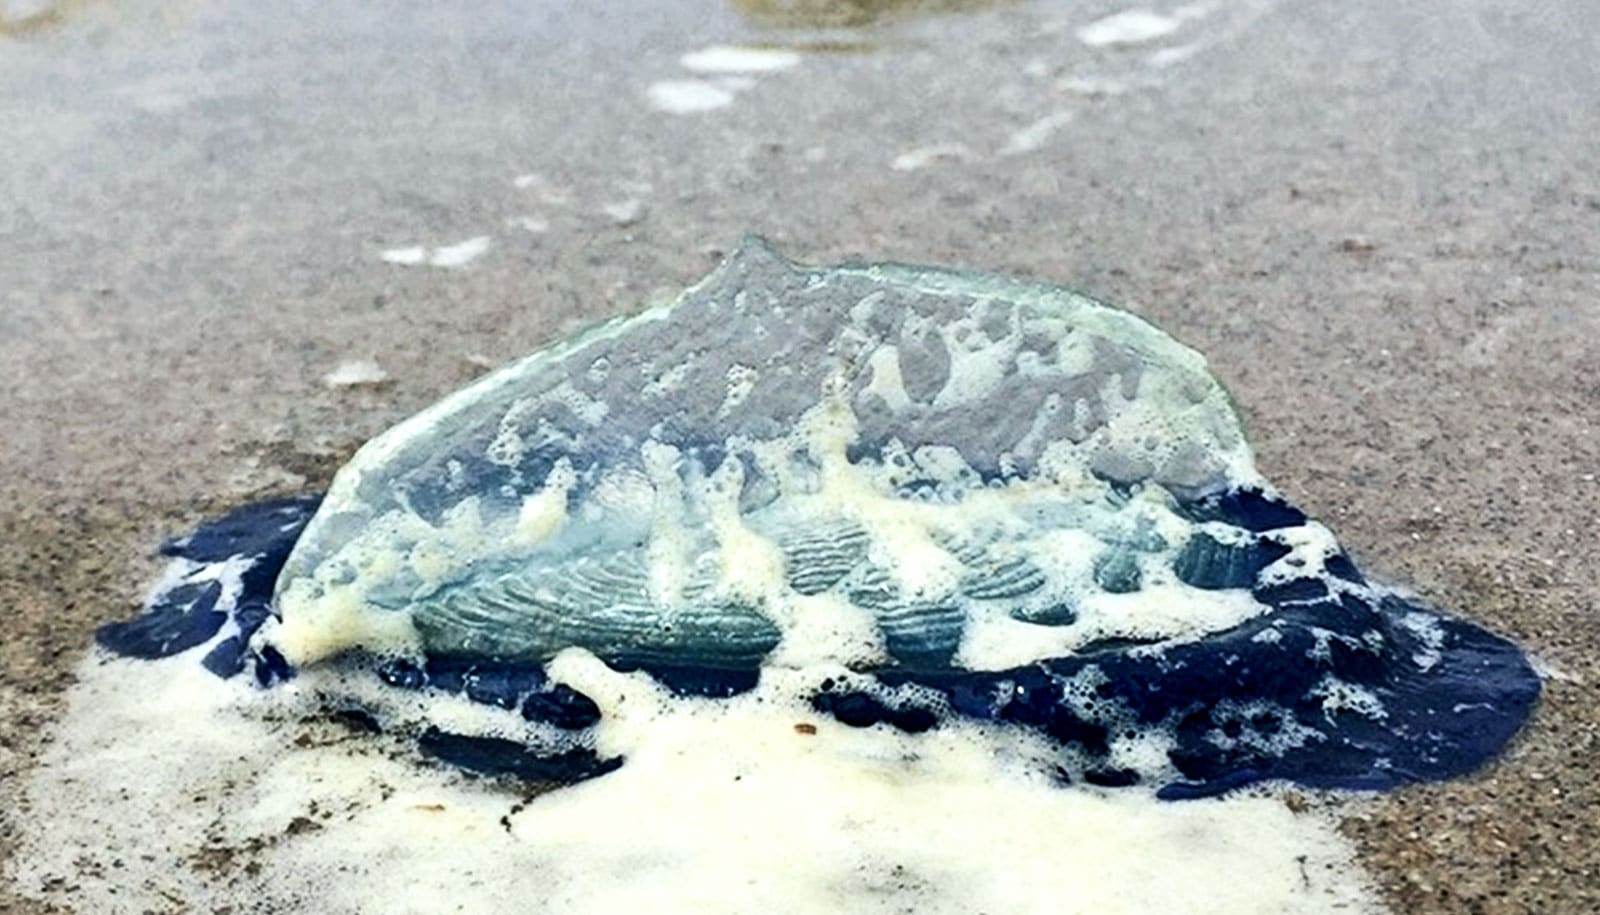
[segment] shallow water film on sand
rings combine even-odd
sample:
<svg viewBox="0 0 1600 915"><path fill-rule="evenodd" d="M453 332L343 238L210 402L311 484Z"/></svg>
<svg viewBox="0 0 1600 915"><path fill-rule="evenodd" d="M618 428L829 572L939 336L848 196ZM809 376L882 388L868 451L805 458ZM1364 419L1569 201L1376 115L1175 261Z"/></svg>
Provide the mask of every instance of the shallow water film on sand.
<svg viewBox="0 0 1600 915"><path fill-rule="evenodd" d="M1351 911L1374 907L1331 825L1315 808L1291 814L1283 787L1376 789L1460 775L1490 760L1523 723L1539 693L1538 680L1515 645L1368 581L1325 527L1293 507L1257 473L1232 403L1199 356L1140 319L1064 289L981 274L887 264L797 266L754 239L676 302L597 326L496 372L371 441L324 494L244 507L166 546L172 563L141 618L103 628L61 736L31 791L37 832L17 876L45 897L71 879L78 904L137 907L163 898L271 911L441 910L615 911L626 904L681 911Z"/></svg>

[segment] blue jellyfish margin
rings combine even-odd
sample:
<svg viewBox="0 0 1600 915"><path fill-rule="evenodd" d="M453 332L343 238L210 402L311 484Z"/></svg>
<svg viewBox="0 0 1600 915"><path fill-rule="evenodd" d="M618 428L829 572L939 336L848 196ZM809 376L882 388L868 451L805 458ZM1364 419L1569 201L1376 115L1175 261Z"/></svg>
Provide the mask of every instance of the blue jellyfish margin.
<svg viewBox="0 0 1600 915"><path fill-rule="evenodd" d="M1343 553L1328 560L1323 575L1264 584L1259 574L1286 551L1274 533L1306 523L1307 516L1275 495L1254 489L1236 489L1179 505L1192 520L1221 522L1248 534L1228 544L1197 535L1175 561L1178 577L1199 588L1246 588L1269 610L1236 627L1194 641L1151 645L1117 642L1086 646L1081 652L1003 671L891 667L869 672L876 688L822 680L810 700L815 709L853 727L889 726L911 733L937 728L949 713L1040 732L1090 764L1060 779L1110 787L1147 783L1149 775L1114 765L1117 731L1161 730L1172 770L1155 789L1168 800L1206 797L1267 780L1318 788L1377 790L1465 775L1495 757L1529 718L1540 694L1540 679L1518 647L1504 638L1370 584ZM274 580L319 504L319 495L246 504L161 547L174 566L137 618L100 627L95 638L103 648L122 656L152 660L193 650L218 678L251 675L265 688L295 673L273 650L251 652L250 637L270 617ZM601 712L587 696L549 679L539 664L488 658L357 659L390 688L457 694L575 733L596 725ZM417 737L421 752L469 771L536 781L573 782L610 772L624 762L583 747L540 752L512 740L450 733L431 727ZM675 667L620 656L601 659L620 671L642 670L679 695L728 697L755 687L760 670ZM375 730L379 723L359 709L343 708L343 716ZM1087 708L1116 708L1111 721Z"/></svg>

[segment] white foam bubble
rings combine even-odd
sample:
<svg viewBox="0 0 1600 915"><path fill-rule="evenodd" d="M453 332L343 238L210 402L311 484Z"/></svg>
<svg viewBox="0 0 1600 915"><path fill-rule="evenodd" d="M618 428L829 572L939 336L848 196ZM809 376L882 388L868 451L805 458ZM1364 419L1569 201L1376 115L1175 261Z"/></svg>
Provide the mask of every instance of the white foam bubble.
<svg viewBox="0 0 1600 915"><path fill-rule="evenodd" d="M1189 59L1204 49L1204 45L1198 42L1170 48L1162 48L1151 53L1148 59L1149 65L1156 68L1163 68L1175 65Z"/></svg>
<svg viewBox="0 0 1600 915"><path fill-rule="evenodd" d="M533 234L543 234L548 232L550 228L549 221L541 217L531 216L520 216L507 219L507 225L518 228Z"/></svg>
<svg viewBox="0 0 1600 915"><path fill-rule="evenodd" d="M717 45L685 54L680 59L680 63L684 68L697 73L714 74L739 74L775 72L795 67L801 60L800 54L792 50L723 45Z"/></svg>
<svg viewBox="0 0 1600 915"><path fill-rule="evenodd" d="M449 268L464 266L482 255L491 247L492 239L488 236L477 236L452 245L442 246L434 249L429 259L430 266Z"/></svg>
<svg viewBox="0 0 1600 915"><path fill-rule="evenodd" d="M925 168L940 162L957 161L971 158L973 152L963 143L941 143L914 148L900 153L891 162L891 168L896 171L911 171Z"/></svg>
<svg viewBox="0 0 1600 915"><path fill-rule="evenodd" d="M425 265L444 268L455 268L464 266L484 254L492 245L491 236L477 236L455 244L429 248L422 246L411 246L386 250L380 253L380 259L387 263L405 266Z"/></svg>
<svg viewBox="0 0 1600 915"><path fill-rule="evenodd" d="M1354 913L1378 911L1347 847L1324 812L1294 813L1271 794L1166 804L1139 790L1062 789L1023 762L1050 749L975 725L947 726L914 737L884 728L850 729L794 701L796 679L775 670L755 693L727 701L670 698L640 677L617 674L575 651L556 658L551 672L595 698L606 715L595 745L628 760L618 772L543 795L420 763L400 742L341 730L316 720L317 671L291 687L265 691L209 677L189 654L157 663L87 660L53 744L28 780L9 879L22 894L90 914L166 910L175 899L196 911L436 912L967 913ZM1123 740L1116 751L1131 758L1161 749ZM481 723L515 715L477 706Z"/></svg>
<svg viewBox="0 0 1600 915"><path fill-rule="evenodd" d="M324 385L335 388L382 385L390 380L390 375L373 359L359 359L344 361L323 377Z"/></svg>
<svg viewBox="0 0 1600 915"><path fill-rule="evenodd" d="M1013 133L1000 151L1001 156L1017 155L1035 151L1043 147L1059 130L1072 122L1074 115L1066 110L1044 116Z"/></svg>
<svg viewBox="0 0 1600 915"><path fill-rule="evenodd" d="M1170 35L1180 28L1182 21L1179 17L1164 15L1142 7L1122 11L1094 21L1076 30L1075 35L1084 44L1094 47L1124 46L1150 42Z"/></svg>
<svg viewBox="0 0 1600 915"><path fill-rule="evenodd" d="M651 84L647 89L647 98L652 107L660 111L675 114L688 114L706 112L727 106L734 100L734 91L707 80L664 80Z"/></svg>
<svg viewBox="0 0 1600 915"><path fill-rule="evenodd" d="M380 253L380 258L385 262L400 265L419 265L425 263L427 259L427 248L420 246L408 246L406 247L386 250Z"/></svg>

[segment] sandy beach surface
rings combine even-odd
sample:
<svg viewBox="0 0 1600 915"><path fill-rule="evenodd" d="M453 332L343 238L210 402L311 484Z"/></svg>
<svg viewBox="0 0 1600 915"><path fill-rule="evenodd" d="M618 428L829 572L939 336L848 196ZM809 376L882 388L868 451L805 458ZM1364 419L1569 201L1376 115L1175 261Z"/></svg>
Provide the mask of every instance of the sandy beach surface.
<svg viewBox="0 0 1600 915"><path fill-rule="evenodd" d="M1128 7L1096 0L1021 3L654 0L621 4L487 2L449 6L117 0L0 0L0 796L12 792L39 754L96 624L129 615L157 567L153 546L205 514L249 498L315 489L367 437L483 372L588 322L658 299L700 276L746 232L762 233L797 260L884 259L969 266L1065 282L1143 314L1206 354L1245 412L1264 473L1336 532L1369 571L1521 641L1549 678L1538 716L1501 762L1473 777L1355 803L1345 828L1396 913L1582 913L1600 910L1600 709L1592 698L1600 664L1600 4L1460 0L1439 4L1212 0L1107 20ZM0 857L28 812L0 797ZM0 886L0 911L45 911Z"/></svg>

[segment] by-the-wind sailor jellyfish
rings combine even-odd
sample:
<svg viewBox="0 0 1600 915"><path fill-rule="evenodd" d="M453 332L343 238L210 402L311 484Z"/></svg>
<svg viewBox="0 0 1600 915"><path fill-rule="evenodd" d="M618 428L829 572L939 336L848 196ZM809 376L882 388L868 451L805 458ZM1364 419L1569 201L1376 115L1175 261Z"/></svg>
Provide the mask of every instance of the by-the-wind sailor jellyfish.
<svg viewBox="0 0 1600 915"><path fill-rule="evenodd" d="M572 781L626 763L598 752L590 734L602 711L587 695L547 675L546 662L566 649L584 649L617 670L644 671L675 693L730 697L781 671L805 684L804 702L848 724L926 731L958 717L1048 739L1059 779L1105 786L1149 784L1169 799L1211 794L1263 779L1366 789L1452 776L1484 763L1514 735L1538 697L1538 678L1512 643L1367 581L1327 529L1291 506L1257 473L1231 401L1199 356L1140 319L1061 288L980 274L896 265L795 266L755 239L674 303L597 326L488 376L372 440L340 472L325 496L246 507L167 546L177 565L143 618L100 631L108 649L146 657L191 650L220 677L250 670L266 685L310 666L337 670L326 700L377 728L415 734L431 755L491 773ZM484 729L405 713L417 695L448 695L519 712L525 727Z"/></svg>

